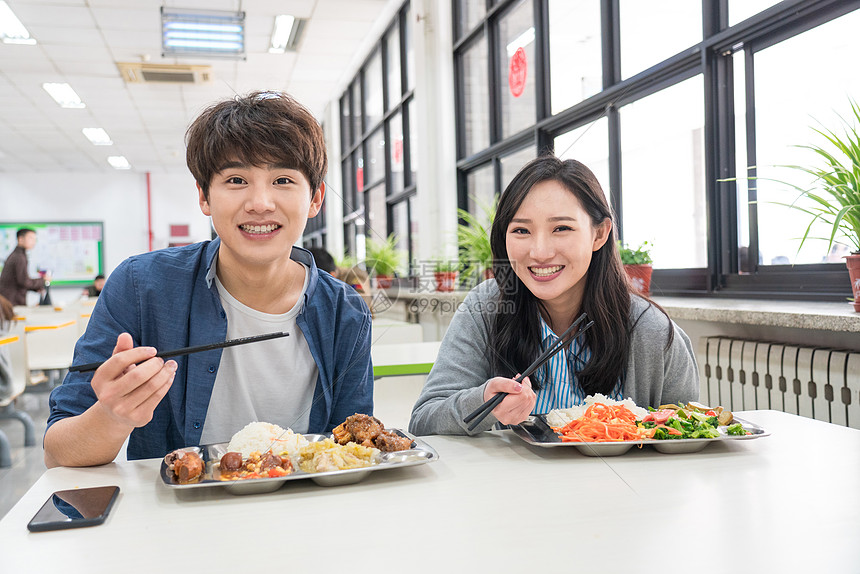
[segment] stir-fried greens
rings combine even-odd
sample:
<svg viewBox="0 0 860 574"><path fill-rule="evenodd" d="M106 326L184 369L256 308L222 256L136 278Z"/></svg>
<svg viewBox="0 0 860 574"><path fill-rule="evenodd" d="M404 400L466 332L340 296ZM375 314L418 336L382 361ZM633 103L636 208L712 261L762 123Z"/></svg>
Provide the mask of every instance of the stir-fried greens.
<svg viewBox="0 0 860 574"><path fill-rule="evenodd" d="M690 402L685 405L675 404L661 405L659 409L648 408L650 412L640 421L636 421L639 427L647 430L649 437L658 440L705 438L718 438L720 434L717 427L728 424L726 431L729 435L740 436L749 434L740 423L731 424L734 419L731 412L720 407L714 409L695 402Z"/></svg>

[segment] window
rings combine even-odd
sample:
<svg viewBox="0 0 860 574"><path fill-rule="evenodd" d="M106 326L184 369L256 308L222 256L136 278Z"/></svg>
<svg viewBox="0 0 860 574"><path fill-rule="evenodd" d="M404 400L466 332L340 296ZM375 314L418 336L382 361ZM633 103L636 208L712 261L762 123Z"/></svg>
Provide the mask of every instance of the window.
<svg viewBox="0 0 860 574"><path fill-rule="evenodd" d="M844 263L840 256L848 252L848 245L837 245L831 254L827 251L829 239L829 227L824 224L813 226L810 237L799 251L800 237L811 219L807 214L779 204L794 202L798 194L788 183L807 189L814 184L813 180L795 170L781 169L775 166L821 164L814 152L797 146L813 143L825 143L824 138L812 130L821 127L839 132L841 123L840 117L851 118L848 96L860 94L860 75L844 73L844 58L860 57L860 39L856 34L860 21L860 13L854 12L764 49L754 54L755 82L755 162L757 179L749 183L757 189L757 223L759 264L806 264L828 262ZM740 245L749 246L742 239L749 236L749 210L741 208L739 230L744 230ZM744 77L735 72L736 92L745 90ZM738 202L740 206L749 206L743 193ZM822 57L828 53L841 54L838 59ZM812 200L804 199L798 205L810 205ZM737 120L747 120L744 113ZM773 179L786 182L777 184Z"/></svg>
<svg viewBox="0 0 860 574"><path fill-rule="evenodd" d="M551 98L552 113L557 113L592 96L602 89L601 45L600 24L600 4L591 0L549 0L549 31Z"/></svg>
<svg viewBox="0 0 860 574"><path fill-rule="evenodd" d="M494 204L497 194L495 189L493 164L488 164L473 171L467 175L467 211L475 215L484 223L488 223L483 216L485 208L489 208Z"/></svg>
<svg viewBox="0 0 860 574"><path fill-rule="evenodd" d="M387 100L388 104L386 109L391 109L399 103L401 98L401 77L400 54L400 39L399 28L395 27L387 36L385 41L386 51Z"/></svg>
<svg viewBox="0 0 860 574"><path fill-rule="evenodd" d="M502 139L534 125L536 118L535 70L537 66L535 44L534 10L532 0L520 0L510 11L499 19L498 28L499 41L496 47L496 53L502 81L498 83L501 120Z"/></svg>
<svg viewBox="0 0 860 574"><path fill-rule="evenodd" d="M549 149L562 158L576 158L592 169L619 217L618 230L627 243L654 242L654 290L663 294L708 294L726 296L843 300L851 294L839 244L828 254L825 242L811 241L798 253L797 245L811 218L774 202L792 203L781 186L766 179L778 179L805 186L796 172L778 171L774 165L810 162L809 151L794 146L814 143L813 124L840 130L839 114L849 116L849 97L860 98L860 77L844 66L860 58L860 0L818 0L810 3L768 0L652 0L454 0L454 51L457 114L459 206L478 216L477 202L500 192L525 161Z"/></svg>
<svg viewBox="0 0 860 574"><path fill-rule="evenodd" d="M382 240L391 232L398 234L398 244L411 260L414 250L416 229L412 221L411 202L416 193L414 171L416 166L410 146L415 137L414 122L409 120L413 109L414 71L410 9L407 1L401 8L374 48L354 80L340 98L341 116L344 120L341 132L342 162L344 177L344 242L346 253L362 262L365 255L365 242L367 238Z"/></svg>
<svg viewBox="0 0 860 574"><path fill-rule="evenodd" d="M622 230L624 242L635 247L645 241L653 244L652 253L655 268L695 268L707 266L705 185L703 144L704 138L703 79L697 76L622 107L620 115L621 133ZM664 121L671 116L672 122Z"/></svg>
<svg viewBox="0 0 860 574"><path fill-rule="evenodd" d="M610 197L608 129L608 122L606 117L601 117L582 126L563 133L557 136L554 141L555 154L562 159L574 159L582 163L591 169L601 186L606 196Z"/></svg>
<svg viewBox="0 0 860 574"><path fill-rule="evenodd" d="M629 78L694 45L702 40L702 3L688 0L650 0L646 3L639 0L619 0L620 20L620 49L622 78Z"/></svg>
<svg viewBox="0 0 860 574"><path fill-rule="evenodd" d="M501 178L499 188L500 192L504 190L523 166L536 157L535 151L533 147L529 147L500 158Z"/></svg>
<svg viewBox="0 0 860 574"><path fill-rule="evenodd" d="M462 93L463 118L465 131L464 138L465 152L467 156L487 147L490 141L489 122L489 87L488 76L487 43L485 38L481 37L465 50L462 56L462 76L464 83Z"/></svg>

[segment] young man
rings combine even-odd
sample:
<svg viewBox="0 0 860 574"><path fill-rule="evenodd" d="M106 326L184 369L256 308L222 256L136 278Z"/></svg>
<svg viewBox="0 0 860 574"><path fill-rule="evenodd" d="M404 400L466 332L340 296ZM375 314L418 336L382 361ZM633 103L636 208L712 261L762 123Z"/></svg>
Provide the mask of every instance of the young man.
<svg viewBox="0 0 860 574"><path fill-rule="evenodd" d="M0 294L6 298L14 305L26 305L26 297L27 291L40 291L45 288L46 280L41 278L34 279L29 277L27 251L35 248L37 237L35 231L28 228L21 228L16 232L17 246L7 258L0 276Z"/></svg>
<svg viewBox="0 0 860 574"><path fill-rule="evenodd" d="M71 373L51 395L51 410L44 442L46 465L85 466L111 462L128 437L128 459L159 457L180 446L224 442L251 421L272 422L301 433L324 433L355 412L371 414L373 382L370 358L370 315L360 297L348 286L317 269L311 254L294 246L309 219L321 210L325 189L326 155L322 130L309 111L285 94L262 92L222 102L204 111L187 132L187 163L197 182L201 211L210 217L220 239L130 257L113 271L96 304L86 332L76 345L75 365L109 359L94 373ZM155 352L280 331L290 332L288 337L182 356L167 361L154 357Z"/></svg>

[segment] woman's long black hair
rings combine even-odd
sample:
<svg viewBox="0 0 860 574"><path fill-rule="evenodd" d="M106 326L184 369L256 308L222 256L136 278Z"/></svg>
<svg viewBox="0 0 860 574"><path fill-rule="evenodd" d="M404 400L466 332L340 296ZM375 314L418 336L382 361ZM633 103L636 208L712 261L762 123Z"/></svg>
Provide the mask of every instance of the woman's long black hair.
<svg viewBox="0 0 860 574"><path fill-rule="evenodd" d="M539 311L542 304L513 272L506 248L506 236L509 225L526 196L537 183L556 180L577 198L595 226L608 219L613 223L608 239L594 254L587 272L581 309L573 311L578 314L584 311L595 324L584 336L591 351L591 359L578 373L578 381L586 394L602 393L609 394L615 386L627 363L630 341L630 322L631 290L616 247L614 217L603 191L594 174L583 164L574 160L561 160L553 156L543 156L531 161L521 169L501 195L490 235L494 262L493 269L500 292L499 306L490 330L491 368L494 376L512 377L529 365L541 351ZM534 387L540 387L543 375L531 378Z"/></svg>

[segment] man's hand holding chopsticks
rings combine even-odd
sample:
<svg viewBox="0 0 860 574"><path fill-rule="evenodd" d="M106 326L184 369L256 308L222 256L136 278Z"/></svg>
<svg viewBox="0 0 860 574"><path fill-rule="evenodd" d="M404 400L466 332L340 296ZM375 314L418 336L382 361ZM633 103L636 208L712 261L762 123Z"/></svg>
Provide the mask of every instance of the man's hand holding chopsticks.
<svg viewBox="0 0 860 574"><path fill-rule="evenodd" d="M501 403L492 410L493 414L500 423L507 425L520 423L527 419L536 404L536 395L533 390L528 377L524 378L521 384L512 379L501 377L496 377L489 380L484 391L484 397L485 401L489 400L498 393L503 392L508 393Z"/></svg>
<svg viewBox="0 0 860 574"><path fill-rule="evenodd" d="M156 407L171 387L178 364L172 360L167 361L155 356L157 351L152 347L134 347L131 335L122 332L118 337L110 359L96 370L91 383L98 400L97 405L115 422L130 428L128 432L149 422Z"/></svg>

